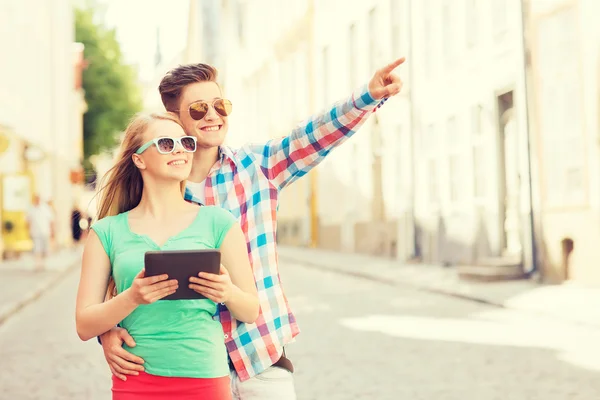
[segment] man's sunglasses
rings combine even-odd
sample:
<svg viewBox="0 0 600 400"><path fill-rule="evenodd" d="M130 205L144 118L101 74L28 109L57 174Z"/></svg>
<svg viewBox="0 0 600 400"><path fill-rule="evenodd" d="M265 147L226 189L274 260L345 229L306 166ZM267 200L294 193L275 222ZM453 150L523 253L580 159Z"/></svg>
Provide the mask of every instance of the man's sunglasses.
<svg viewBox="0 0 600 400"><path fill-rule="evenodd" d="M192 119L197 121L201 120L205 117L208 112L209 108L209 103L202 101L197 101L190 104L188 111ZM232 105L231 101L224 99L215 99L211 104L214 109L220 116L225 117L229 116L232 111Z"/></svg>
<svg viewBox="0 0 600 400"><path fill-rule="evenodd" d="M175 149L175 144L178 142L185 152L196 152L196 138L192 136L184 136L176 138L166 137L156 138L151 140L140 147L136 152L136 154L141 154L151 146L154 144L160 154L168 154L172 153Z"/></svg>

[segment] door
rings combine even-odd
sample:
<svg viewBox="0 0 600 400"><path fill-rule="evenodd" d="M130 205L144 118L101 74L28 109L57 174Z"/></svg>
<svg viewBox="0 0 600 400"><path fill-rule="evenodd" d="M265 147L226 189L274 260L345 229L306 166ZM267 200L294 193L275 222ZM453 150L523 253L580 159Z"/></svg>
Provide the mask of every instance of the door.
<svg viewBox="0 0 600 400"><path fill-rule="evenodd" d="M503 223L504 231L504 256L517 256L521 254L522 247L521 238L521 228L519 208L520 190L519 158L518 155L518 135L516 123L513 114L513 109L510 109L502 115L502 125L504 156L503 162L504 166L504 219Z"/></svg>

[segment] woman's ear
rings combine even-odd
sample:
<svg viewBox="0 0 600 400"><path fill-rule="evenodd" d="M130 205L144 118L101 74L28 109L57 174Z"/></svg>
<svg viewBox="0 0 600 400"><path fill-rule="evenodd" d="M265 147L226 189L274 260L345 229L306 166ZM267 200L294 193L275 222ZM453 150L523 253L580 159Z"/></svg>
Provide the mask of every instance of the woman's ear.
<svg viewBox="0 0 600 400"><path fill-rule="evenodd" d="M132 160L134 164L138 169L143 170L147 168L143 159L140 155L136 154L133 154L132 156Z"/></svg>

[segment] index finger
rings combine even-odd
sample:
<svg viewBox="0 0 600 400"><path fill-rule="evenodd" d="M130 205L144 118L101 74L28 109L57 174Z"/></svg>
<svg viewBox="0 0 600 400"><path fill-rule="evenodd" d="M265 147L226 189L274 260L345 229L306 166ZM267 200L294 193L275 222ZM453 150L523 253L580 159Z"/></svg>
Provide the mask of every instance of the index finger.
<svg viewBox="0 0 600 400"><path fill-rule="evenodd" d="M402 57L389 64L382 69L382 72L390 74L388 73L390 73L396 68L405 62L405 57Z"/></svg>

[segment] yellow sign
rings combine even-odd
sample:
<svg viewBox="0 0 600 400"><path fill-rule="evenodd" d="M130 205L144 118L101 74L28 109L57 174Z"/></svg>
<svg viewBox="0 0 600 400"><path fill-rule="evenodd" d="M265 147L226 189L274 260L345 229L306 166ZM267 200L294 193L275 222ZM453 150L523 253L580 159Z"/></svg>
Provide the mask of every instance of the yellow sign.
<svg viewBox="0 0 600 400"><path fill-rule="evenodd" d="M0 154L4 153L9 147L10 143L10 140L6 134L2 132L0 132Z"/></svg>
<svg viewBox="0 0 600 400"><path fill-rule="evenodd" d="M0 221L0 231L4 244L4 250L18 252L30 251L32 248L32 242L29 235L26 216L28 208L30 204L32 183L30 178L27 174L17 173L18 174L3 175L0 181L2 197L1 198L2 211Z"/></svg>

